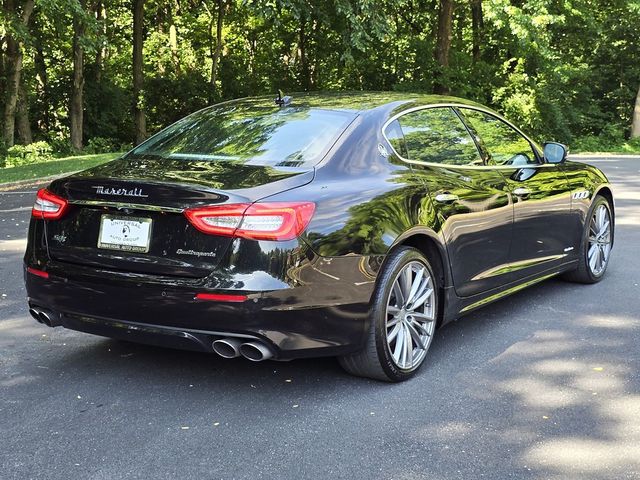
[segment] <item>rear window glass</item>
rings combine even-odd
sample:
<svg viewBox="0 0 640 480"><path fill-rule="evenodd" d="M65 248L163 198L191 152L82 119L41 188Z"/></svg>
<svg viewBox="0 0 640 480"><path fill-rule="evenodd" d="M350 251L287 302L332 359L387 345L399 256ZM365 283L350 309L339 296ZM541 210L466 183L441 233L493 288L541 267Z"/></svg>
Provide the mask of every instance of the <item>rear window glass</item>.
<svg viewBox="0 0 640 480"><path fill-rule="evenodd" d="M298 107L278 108L239 104L228 104L214 107L192 114L169 127L132 151L126 158L165 158L174 160L219 162L234 161L249 165L292 167L310 167L318 163L337 138L355 117L353 113Z"/></svg>

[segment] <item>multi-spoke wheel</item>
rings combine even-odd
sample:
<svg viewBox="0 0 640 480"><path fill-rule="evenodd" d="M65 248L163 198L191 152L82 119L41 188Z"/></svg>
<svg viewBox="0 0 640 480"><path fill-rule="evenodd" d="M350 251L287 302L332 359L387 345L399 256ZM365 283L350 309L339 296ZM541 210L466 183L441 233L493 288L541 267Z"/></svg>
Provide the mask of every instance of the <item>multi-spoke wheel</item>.
<svg viewBox="0 0 640 480"><path fill-rule="evenodd" d="M608 206L604 204L599 204L593 213L590 223L590 227L588 243L588 264L593 275L598 276L602 275L607 265L611 248L611 218Z"/></svg>
<svg viewBox="0 0 640 480"><path fill-rule="evenodd" d="M412 261L404 266L395 279L388 298L386 313L386 341L393 360L398 368L410 371L420 365L425 356L433 335L436 317L435 304L435 291L432 278L425 264L419 261Z"/></svg>
<svg viewBox="0 0 640 480"><path fill-rule="evenodd" d="M594 200L585 225L585 231L579 254L579 262L576 269L564 275L565 279L583 283L594 283L599 281L603 276L607 268L613 243L614 227L614 219L609 202L603 196L597 196Z"/></svg>
<svg viewBox="0 0 640 480"><path fill-rule="evenodd" d="M390 254L380 274L373 300L371 324L364 349L358 353L340 358L342 366L352 374L389 381L402 381L412 376L422 364L432 341L437 321L438 309L438 281L428 261L418 250L402 246Z"/></svg>

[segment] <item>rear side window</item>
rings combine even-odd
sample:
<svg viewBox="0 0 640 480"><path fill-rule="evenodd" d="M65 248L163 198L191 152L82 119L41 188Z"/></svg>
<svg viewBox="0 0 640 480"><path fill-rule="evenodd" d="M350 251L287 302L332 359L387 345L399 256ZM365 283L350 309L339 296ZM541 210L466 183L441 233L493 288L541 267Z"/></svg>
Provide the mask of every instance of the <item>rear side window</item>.
<svg viewBox="0 0 640 480"><path fill-rule="evenodd" d="M403 132L409 159L423 162L438 163L446 165L482 165L482 161L476 145L466 128L454 111L447 107L422 109L402 115L398 120Z"/></svg>
<svg viewBox="0 0 640 480"><path fill-rule="evenodd" d="M479 111L466 108L462 110L465 119L477 133L481 139L489 153L488 163L492 165L513 165L515 166L533 164L537 164L538 162L532 147L528 140L509 125L495 116Z"/></svg>
<svg viewBox="0 0 640 480"><path fill-rule="evenodd" d="M406 143L403 132L399 123L397 120L396 120L389 124L385 132L385 134L389 142L400 156L408 159L408 152Z"/></svg>
<svg viewBox="0 0 640 480"><path fill-rule="evenodd" d="M152 158L191 161L222 162L237 162L250 165L289 167L311 167L319 162L338 137L355 118L355 113L297 107L276 108L242 103L233 103L216 106L193 114L172 125L132 151L126 158Z"/></svg>

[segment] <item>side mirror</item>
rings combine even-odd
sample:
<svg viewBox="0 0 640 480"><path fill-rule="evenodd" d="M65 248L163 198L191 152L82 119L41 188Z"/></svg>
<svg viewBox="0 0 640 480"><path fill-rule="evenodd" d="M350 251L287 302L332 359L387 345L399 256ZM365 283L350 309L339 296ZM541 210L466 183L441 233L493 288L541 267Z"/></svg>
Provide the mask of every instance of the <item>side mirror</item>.
<svg viewBox="0 0 640 480"><path fill-rule="evenodd" d="M547 162L553 164L559 164L565 161L567 157L568 153L568 148L564 145L560 143L554 142L545 142L544 145L544 157Z"/></svg>

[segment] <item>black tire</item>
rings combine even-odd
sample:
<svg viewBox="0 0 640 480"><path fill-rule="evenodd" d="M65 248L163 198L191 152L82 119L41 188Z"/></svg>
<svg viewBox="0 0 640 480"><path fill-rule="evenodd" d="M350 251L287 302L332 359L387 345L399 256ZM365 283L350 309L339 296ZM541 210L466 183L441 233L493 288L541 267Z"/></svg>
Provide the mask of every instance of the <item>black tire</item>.
<svg viewBox="0 0 640 480"><path fill-rule="evenodd" d="M579 260L577 266L574 270L567 272L562 275L562 279L572 282L587 284L593 284L599 282L604 276L609 263L608 258L602 272L595 274L589 266L588 252L589 246L590 223L596 210L599 206L604 205L609 213L610 223L611 247L613 244L615 219L609 201L601 195L597 195L594 199L586 217L585 224L578 256Z"/></svg>
<svg viewBox="0 0 640 480"><path fill-rule="evenodd" d="M405 266L412 262L419 262L425 266L431 277L435 294L433 298L435 315L434 326L437 320L439 289L438 280L428 261L419 250L409 247L399 247L389 255L379 275L376 287L372 299L370 322L364 348L360 351L350 355L339 357L340 364L347 372L353 375L390 382L400 382L411 378L419 369L424 362L424 356L418 365L409 370L400 369L393 360L390 348L387 344L386 321L387 304L396 278ZM426 348L427 352L431 342L431 338Z"/></svg>

